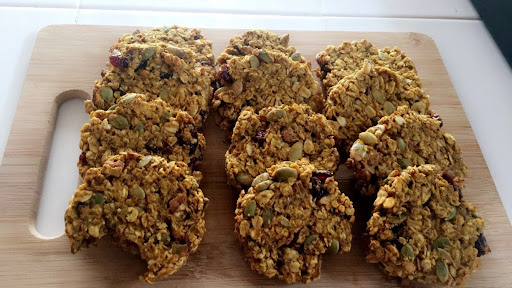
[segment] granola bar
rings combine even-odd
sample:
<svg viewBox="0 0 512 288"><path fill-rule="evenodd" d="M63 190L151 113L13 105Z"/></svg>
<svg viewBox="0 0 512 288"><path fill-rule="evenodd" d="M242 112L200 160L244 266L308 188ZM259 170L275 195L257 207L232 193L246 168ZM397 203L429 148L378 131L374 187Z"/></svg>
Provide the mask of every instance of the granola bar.
<svg viewBox="0 0 512 288"><path fill-rule="evenodd" d="M108 111L98 110L91 113L89 123L84 124L81 130L80 148L82 152L78 164L80 174L84 175L87 170L92 167L101 167L106 159L121 152L134 152L146 155L157 155L165 158L169 161L182 161L192 166L202 159L202 151L206 145L204 136L198 133L191 115L179 110L174 110L166 103L159 99L148 102L146 95L130 93L119 99L117 104Z"/></svg>
<svg viewBox="0 0 512 288"><path fill-rule="evenodd" d="M483 238L484 221L476 212L475 207L461 197L460 188L462 179L453 177L451 183L445 179L446 172L441 173L435 165L423 165L416 167L409 167L401 172L397 170L393 171L378 192L374 205L374 212L367 227L371 239L367 260L372 263L377 263L386 275L401 280L404 285L417 282L433 285L461 285L479 265L478 250L475 246L479 239Z"/></svg>
<svg viewBox="0 0 512 288"><path fill-rule="evenodd" d="M415 88L407 89L402 86L400 76L396 73L385 67L373 66L367 63L362 66L363 68L344 78L330 90L325 106L325 114L328 119L333 120L332 124L335 128L336 132L336 142L341 151L348 152L352 143L356 140L359 133L376 124L379 119L394 112L398 106L405 105L420 113L430 113L429 106L429 97L421 88Z"/></svg>
<svg viewBox="0 0 512 288"><path fill-rule="evenodd" d="M354 220L354 209L349 198L340 192L331 172L317 169L304 159L290 163L281 163L273 166L257 177L247 191L242 191L237 202L235 221L235 234L242 245L244 254L252 269L270 278L276 276L287 283L310 282L320 277L322 253L341 254L350 251L352 238L351 227Z"/></svg>
<svg viewBox="0 0 512 288"><path fill-rule="evenodd" d="M70 240L71 252L75 253L94 244L106 235L117 245L129 252L139 255L147 264L148 271L141 277L148 283L153 283L158 279L167 277L185 265L189 255L197 250L205 231L204 211L208 203L187 165L182 162L168 162L163 158L156 156L147 156L131 153L122 153L107 159L101 167L89 169L85 175L83 184L79 186L70 202L65 214L65 231Z"/></svg>
<svg viewBox="0 0 512 288"><path fill-rule="evenodd" d="M323 83L327 91L345 77L350 75L363 67L364 63L367 63L378 66L386 67L395 72L401 76L401 85L407 88L422 87L421 81L417 74L414 62L402 51L397 47L392 48L388 47L379 49L367 40L360 40L362 41L344 42L338 46L328 45L325 50L318 53L316 59L320 69L317 74L319 78L323 79Z"/></svg>
<svg viewBox="0 0 512 288"><path fill-rule="evenodd" d="M178 47L159 42L157 43L134 43L130 44L118 43L112 51L109 61L110 70L103 70L102 79L95 82L92 101L86 101L85 106L88 113L101 109L106 110L116 103L118 99L127 93L143 93L147 95L148 100L161 99L168 103L174 108L188 112L194 119L196 125L200 127L208 115L213 89L211 83L214 79L211 69L195 60L195 55L192 50Z"/></svg>
<svg viewBox="0 0 512 288"><path fill-rule="evenodd" d="M315 79L309 62L304 63L297 61L280 52L255 49L252 54L229 59L226 63L221 65L218 74L222 87L215 92L212 104L212 108L216 110L220 118L219 126L223 129L231 129L243 108L250 106L254 108L256 112L267 106L301 104L308 104L316 112L321 112L323 105L323 98L321 86Z"/></svg>
<svg viewBox="0 0 512 288"><path fill-rule="evenodd" d="M453 136L441 131L442 122L438 114L422 115L402 105L392 115L381 118L376 126L370 128L364 132L360 133L350 150L350 157L347 161L347 166L353 169L356 177L356 184L363 195L374 196L383 180L394 170L400 171L408 167L426 164L434 164L458 177L467 177L467 168L462 157L462 153Z"/></svg>
<svg viewBox="0 0 512 288"><path fill-rule="evenodd" d="M339 156L336 148L332 129L323 115L313 112L309 106L295 104L291 106L286 105L264 108L258 113L252 108L247 108L241 113L233 131L231 144L226 154L226 170L228 177L228 182L233 186L239 189L250 186L255 177L265 172L267 168L282 161L295 161L306 157L317 169L334 172L337 168L339 163Z"/></svg>

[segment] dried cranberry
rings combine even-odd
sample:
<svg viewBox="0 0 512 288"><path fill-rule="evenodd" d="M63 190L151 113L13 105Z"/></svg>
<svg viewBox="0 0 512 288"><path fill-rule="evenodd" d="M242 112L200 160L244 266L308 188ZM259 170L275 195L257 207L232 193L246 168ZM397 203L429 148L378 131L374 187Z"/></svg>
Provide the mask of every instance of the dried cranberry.
<svg viewBox="0 0 512 288"><path fill-rule="evenodd" d="M211 62L205 61L200 61L199 63L203 66L209 66L213 67L213 64Z"/></svg>
<svg viewBox="0 0 512 288"><path fill-rule="evenodd" d="M480 257L486 254L491 252L490 248L487 243L486 239L483 233L481 233L478 237L474 247L477 249L477 256Z"/></svg>
<svg viewBox="0 0 512 288"><path fill-rule="evenodd" d="M88 163L86 157L86 152L82 152L79 157L79 162L83 165L87 165Z"/></svg>
<svg viewBox="0 0 512 288"><path fill-rule="evenodd" d="M453 175L449 172L447 171L443 171L441 175L443 179L444 179L450 184L453 186L454 190L458 192L459 198L463 198L461 188L455 183L454 179L455 179Z"/></svg>
<svg viewBox="0 0 512 288"><path fill-rule="evenodd" d="M200 36L196 35L194 36L194 40L199 40L200 38Z"/></svg>
<svg viewBox="0 0 512 288"><path fill-rule="evenodd" d="M312 187L311 193L314 199L319 199L323 197L328 194L328 191L327 190L323 188L323 181L321 180L317 177L313 176L311 179Z"/></svg>
<svg viewBox="0 0 512 288"><path fill-rule="evenodd" d="M222 80L228 83L232 83L233 81L232 77L229 74L228 67L226 64L222 64L220 67L220 71L218 71L218 77Z"/></svg>
<svg viewBox="0 0 512 288"><path fill-rule="evenodd" d="M172 73L166 73L162 72L161 74L160 72L160 78L163 79L169 79L173 76Z"/></svg>
<svg viewBox="0 0 512 288"><path fill-rule="evenodd" d="M323 72L330 73L331 71L331 69L327 67L327 63L322 62L320 63L319 61L318 65L319 63L320 68Z"/></svg>
<svg viewBox="0 0 512 288"><path fill-rule="evenodd" d="M200 116L204 118L207 114L208 112L205 110L200 110L199 113Z"/></svg>
<svg viewBox="0 0 512 288"><path fill-rule="evenodd" d="M135 72L137 72L142 69L145 69L147 66L148 62L149 61L145 60L143 61L139 64L135 70Z"/></svg>
<svg viewBox="0 0 512 288"><path fill-rule="evenodd" d="M444 126L443 125L443 122L441 117L439 117L441 116L435 113L434 113L430 115L430 118L435 119L441 122L440 127Z"/></svg>
<svg viewBox="0 0 512 288"><path fill-rule="evenodd" d="M329 177L333 176L333 173L331 171L325 170L316 170L318 171L314 171L312 175L317 178L323 183Z"/></svg>
<svg viewBox="0 0 512 288"><path fill-rule="evenodd" d="M256 135L253 136L253 141L257 142L258 143L260 147L264 144L265 140L266 132L265 130L261 130L257 132Z"/></svg>
<svg viewBox="0 0 512 288"><path fill-rule="evenodd" d="M369 95L370 89L370 87L367 87L364 94L367 95Z"/></svg>

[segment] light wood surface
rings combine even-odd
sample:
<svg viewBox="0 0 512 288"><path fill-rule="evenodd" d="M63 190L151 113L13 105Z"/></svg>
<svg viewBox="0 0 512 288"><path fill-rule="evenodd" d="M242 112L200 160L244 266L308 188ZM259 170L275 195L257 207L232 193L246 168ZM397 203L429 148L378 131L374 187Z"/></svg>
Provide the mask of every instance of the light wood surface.
<svg viewBox="0 0 512 288"><path fill-rule="evenodd" d="M53 239L44 239L34 230L35 219L58 108L62 102L72 97L89 98L94 80L98 78L108 58L108 49L122 33L134 31L135 27L63 25L45 27L38 35L0 171L0 186L2 199L0 205L0 286L75 287L137 287L145 284L136 278L146 269L143 262L104 241L98 245L76 255L71 255L67 237L63 236ZM414 33L356 32L274 31L281 34L290 32L291 42L316 67L314 56L327 45L366 38L379 47L396 45L406 52L415 62L426 91L430 94L433 109L443 117L445 131L454 135L464 152L464 158L469 168L469 174L463 194L471 202L477 206L486 223L485 235L493 252L482 258L482 266L468 280L466 287L505 287L510 285L512 272L512 230L482 154L433 40L425 35ZM207 145L201 170L205 173L201 188L211 201L206 214L207 232L197 253L191 256L186 266L166 280L158 282L154 287L195 287L285 285L278 280L265 278L250 270L244 260L234 236L234 210L237 194L226 183L224 171L224 154L227 149L226 134L219 131L210 116L202 132L206 135ZM324 257L321 278L309 286L337 286L394 287L396 283L386 281L376 265L365 263L360 237L365 225L353 188L352 174L344 166L335 174L342 190L355 202L357 220L354 229L355 238L351 253ZM244 31L238 30L203 29L203 34L213 42L215 55L219 55L231 37Z"/></svg>

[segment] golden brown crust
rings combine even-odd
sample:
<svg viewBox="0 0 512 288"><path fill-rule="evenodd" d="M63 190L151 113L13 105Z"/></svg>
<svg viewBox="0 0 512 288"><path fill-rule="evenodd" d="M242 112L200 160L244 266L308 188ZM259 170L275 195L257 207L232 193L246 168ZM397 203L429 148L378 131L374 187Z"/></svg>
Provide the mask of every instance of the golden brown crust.
<svg viewBox="0 0 512 288"><path fill-rule="evenodd" d="M172 274L186 263L189 254L195 252L205 232L204 211L208 202L199 187L188 166L182 162L168 162L163 158L156 156L147 156L131 153L123 153L108 158L102 167L89 169L84 177L84 184L79 186L70 202L65 215L65 231L70 239L72 254L95 243L99 239L108 235L118 245L127 251L141 256L147 263L148 271L144 276L145 281L152 283L158 278L164 278Z"/></svg>
<svg viewBox="0 0 512 288"><path fill-rule="evenodd" d="M275 276L288 283L302 282L307 283L319 278L321 273L321 255L328 252L341 254L350 251L352 238L351 227L354 220L354 210L351 200L339 191L337 182L329 171L319 171L305 159L296 162L274 165L256 179L246 193L242 191L237 202L235 221L235 234L242 245L246 259L254 270L270 278Z"/></svg>

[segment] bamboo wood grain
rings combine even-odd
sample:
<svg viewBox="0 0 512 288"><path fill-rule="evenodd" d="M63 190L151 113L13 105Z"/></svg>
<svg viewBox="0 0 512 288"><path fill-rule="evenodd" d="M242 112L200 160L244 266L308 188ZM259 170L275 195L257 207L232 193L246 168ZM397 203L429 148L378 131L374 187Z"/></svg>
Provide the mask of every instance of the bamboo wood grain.
<svg viewBox="0 0 512 288"><path fill-rule="evenodd" d="M0 204L0 284L6 287L30 286L45 287L137 287L145 284L136 278L145 268L143 262L104 241L100 244L76 255L71 255L67 237L63 236L53 239L41 239L34 227L35 219L58 108L61 103L72 97L88 98L108 58L108 49L122 33L134 31L136 27L61 25L45 27L38 35L0 171L0 186L2 198ZM431 97L432 106L443 118L445 131L454 135L464 152L464 159L470 169L463 195L477 206L486 223L486 234L492 253L482 258L482 266L467 282L467 287L509 287L512 273L512 229L481 152L434 42L427 35L413 33L286 31L275 31L281 34L290 32L291 42L316 68L315 55L327 45L366 38L378 46L398 46L414 60L425 89ZM243 258L233 234L234 226L233 216L237 194L227 186L224 171L224 154L227 148L226 135L218 130L211 116L203 130L208 144L201 169L205 175L201 187L211 202L206 215L207 233L197 253L190 258L186 266L168 279L157 283L154 287L195 287L285 285L281 281L268 279L250 270ZM360 236L365 227L363 212L354 193L351 173L342 166L336 175L342 189L355 203L358 220L354 228L355 237L352 252L343 255L324 257L321 279L309 286L380 287L397 285L385 280L376 265L365 263ZM204 35L213 42L215 55L219 55L232 36L242 33L242 30L203 29Z"/></svg>

